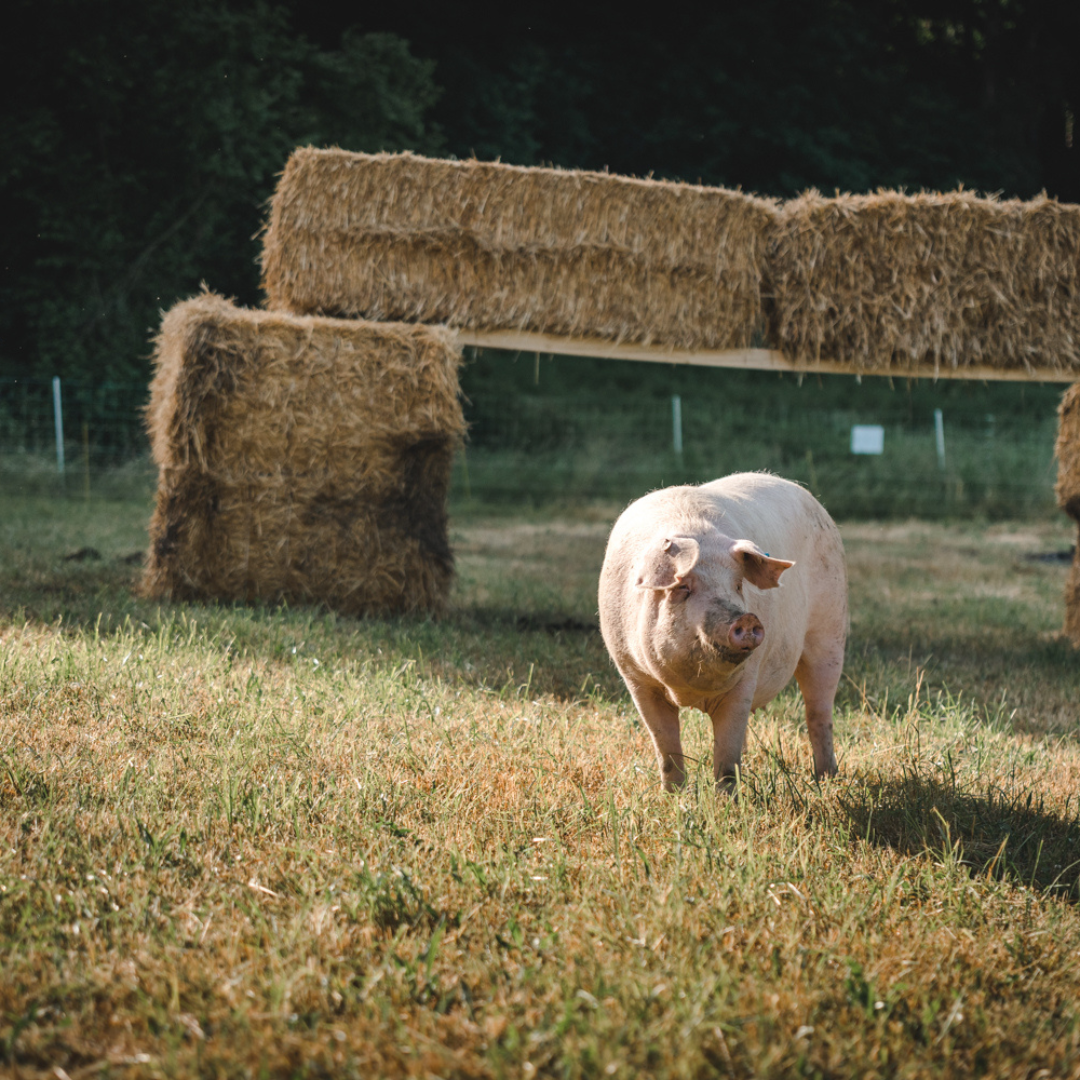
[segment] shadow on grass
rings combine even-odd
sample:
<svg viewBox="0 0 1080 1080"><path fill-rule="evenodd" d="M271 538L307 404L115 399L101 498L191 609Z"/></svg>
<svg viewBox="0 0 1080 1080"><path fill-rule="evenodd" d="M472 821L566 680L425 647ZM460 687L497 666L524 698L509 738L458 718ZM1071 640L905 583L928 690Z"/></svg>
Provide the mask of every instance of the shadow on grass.
<svg viewBox="0 0 1080 1080"><path fill-rule="evenodd" d="M838 708L858 708L866 701L878 712L906 701L919 681L929 694L943 693L965 702L975 714L992 723L1006 722L1016 732L1075 734L1080 696L1080 652L1058 631L1017 633L1011 640L1001 631L974 628L964 636L943 631L934 636L912 634L911 638L871 636L851 641L843 679L837 699Z"/></svg>
<svg viewBox="0 0 1080 1080"><path fill-rule="evenodd" d="M431 645L438 646L440 637L453 651L446 667L446 674L455 681L478 687L485 687L529 697L549 696L561 701L588 700L610 702L626 698L625 687L606 650L597 622L558 610L523 612L510 607L479 606L456 608L445 621L431 625ZM468 663L455 663L454 655L466 657Z"/></svg>
<svg viewBox="0 0 1080 1080"><path fill-rule="evenodd" d="M506 631L531 632L542 632L556 639L600 639L600 630L598 622L554 609L531 611L522 611L506 606L480 605L460 605L453 608L447 621L460 624Z"/></svg>
<svg viewBox="0 0 1080 1080"><path fill-rule="evenodd" d="M847 786L840 800L856 837L911 857L927 853L938 859L958 861L977 876L986 874L1074 902L1080 900L1080 816L1066 809L1064 817L1045 808L1042 798L1029 789L1013 796L990 790L978 793L963 790L950 777L928 777L908 768L898 777L870 779Z"/></svg>
<svg viewBox="0 0 1080 1080"><path fill-rule="evenodd" d="M931 635L919 632L871 635L855 639L850 650L851 660L868 663L876 659L886 663L909 665L914 663L928 672L948 670L968 670L983 675L1036 665L1068 677L1076 677L1078 652L1059 630L1033 631L1017 620L1017 626L1011 630L980 627L972 615L965 618L971 629L958 635L943 627Z"/></svg>
<svg viewBox="0 0 1080 1080"><path fill-rule="evenodd" d="M142 570L134 554L104 558L76 551L57 558L49 564L35 562L15 572L0 573L0 619L51 625L59 620L72 629L91 628L100 622L104 625L119 625L141 605L148 605L134 594Z"/></svg>
<svg viewBox="0 0 1080 1080"><path fill-rule="evenodd" d="M398 667L404 660L419 664L421 669L446 681L495 692L501 696L548 696L560 701L621 699L626 692L604 648L596 622L562 610L522 611L509 606L459 605L438 621L423 615L362 618L338 615L324 606L263 603L166 602L139 597L137 590L141 569L126 557L99 557L75 551L76 558L61 556L0 575L0 622L62 628L67 633L93 632L103 637L129 632L148 633L197 625L205 639L226 646L231 654L271 663L292 663L298 655Z"/></svg>

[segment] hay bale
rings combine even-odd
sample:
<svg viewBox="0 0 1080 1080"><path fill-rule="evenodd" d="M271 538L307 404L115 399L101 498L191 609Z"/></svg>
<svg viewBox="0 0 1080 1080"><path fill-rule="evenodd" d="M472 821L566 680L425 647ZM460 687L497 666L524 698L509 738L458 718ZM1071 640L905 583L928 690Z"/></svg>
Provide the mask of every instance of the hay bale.
<svg viewBox="0 0 1080 1080"><path fill-rule="evenodd" d="M1056 444L1056 454L1058 461L1058 473L1056 491L1059 506L1078 524L1078 541L1065 591L1065 633L1080 648L1080 382L1065 392L1059 410L1059 429Z"/></svg>
<svg viewBox="0 0 1080 1080"><path fill-rule="evenodd" d="M1080 548L1074 555L1065 586L1065 610L1064 633L1076 647L1080 648Z"/></svg>
<svg viewBox="0 0 1080 1080"><path fill-rule="evenodd" d="M1080 383L1076 383L1064 393L1059 408L1059 427L1055 450L1058 463L1058 473L1056 490L1059 506L1080 524Z"/></svg>
<svg viewBox="0 0 1080 1080"><path fill-rule="evenodd" d="M745 348L761 325L760 281L766 230L775 213L774 204L736 191L578 171L517 167L496 163L432 160L410 154L363 154L303 147L292 154L274 196L263 248L263 282L271 308L299 313L441 323L464 328L513 329L685 348Z"/></svg>
<svg viewBox="0 0 1080 1080"><path fill-rule="evenodd" d="M281 600L322 603L349 614L440 611L446 604L454 566L447 536L446 502L453 450L465 431L456 378L461 354L446 331L240 310L218 296L205 294L177 305L165 316L157 342L147 423L160 478L142 590L150 596L172 599Z"/></svg>
<svg viewBox="0 0 1080 1080"><path fill-rule="evenodd" d="M967 192L909 195L884 191L875 194L826 198L813 191L784 205L776 218L768 254L765 302L771 342L789 358L805 363L827 358L851 363L853 371L925 375L975 364L1007 369L1080 369L1080 208L1041 197L1028 202L981 198Z"/></svg>

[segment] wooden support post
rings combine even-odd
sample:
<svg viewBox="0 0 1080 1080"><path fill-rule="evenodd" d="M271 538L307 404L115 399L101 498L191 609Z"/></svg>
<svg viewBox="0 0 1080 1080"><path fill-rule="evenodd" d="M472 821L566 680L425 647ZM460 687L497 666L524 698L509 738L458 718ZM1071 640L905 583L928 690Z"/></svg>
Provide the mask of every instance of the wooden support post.
<svg viewBox="0 0 1080 1080"><path fill-rule="evenodd" d="M726 350L681 350L658 345L644 345L593 338L575 338L521 330L480 330L456 329L455 333L459 344L479 348L651 362L793 373L844 374L851 376L877 375L897 378L938 379L962 379L980 381L1072 382L1080 378L1080 371L1041 366L1024 369L1004 369L986 365L965 365L954 368L925 366L903 367L899 365L880 369L856 369L848 362L826 359L806 363L790 360L777 350L758 348Z"/></svg>

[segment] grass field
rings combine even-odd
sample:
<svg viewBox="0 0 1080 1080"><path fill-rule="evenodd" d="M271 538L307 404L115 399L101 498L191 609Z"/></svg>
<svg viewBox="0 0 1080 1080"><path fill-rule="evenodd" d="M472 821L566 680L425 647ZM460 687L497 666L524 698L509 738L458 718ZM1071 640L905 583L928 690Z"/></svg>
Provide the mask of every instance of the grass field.
<svg viewBox="0 0 1080 1080"><path fill-rule="evenodd" d="M1080 663L1059 636L1065 563L1027 558L1067 548L1074 536L1064 519L1024 524L846 524L853 628L837 723L841 777L815 785L797 695L790 690L752 721L743 795L736 803L712 791L706 718L686 714L687 750L700 763L689 788L675 798L659 792L652 750L596 632L595 583L615 505L556 515L458 513L454 527L460 580L446 621L352 621L314 610L156 605L133 595L147 504L0 498L0 1073L19 1077L210 1076L668 1077L1080 1076L1080 743Z"/></svg>
<svg viewBox="0 0 1080 1080"><path fill-rule="evenodd" d="M470 429L467 459L461 457L455 479L459 494L469 491L483 499L548 506L601 500L625 502L652 488L677 483L700 483L736 470L765 469L807 484L838 518L1032 520L1056 515L1054 444L1061 384L994 384L840 376L783 376L768 372L484 351L476 356L469 351L461 379ZM866 424L882 426L885 451L879 455L852 455L851 427ZM678 395L683 452L674 452L673 395ZM939 458L934 412L941 410L944 459Z"/></svg>

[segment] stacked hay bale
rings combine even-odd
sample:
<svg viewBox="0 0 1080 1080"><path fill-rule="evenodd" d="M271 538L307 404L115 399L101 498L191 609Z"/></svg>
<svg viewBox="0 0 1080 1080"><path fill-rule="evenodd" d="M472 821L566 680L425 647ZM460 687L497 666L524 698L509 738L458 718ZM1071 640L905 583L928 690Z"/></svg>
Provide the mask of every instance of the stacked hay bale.
<svg viewBox="0 0 1080 1080"><path fill-rule="evenodd" d="M453 450L465 431L458 395L459 350L445 331L421 326L393 326L238 309L218 296L206 294L177 305L164 319L155 354L156 369L147 416L159 482L143 588L149 595L173 599L281 600L324 603L344 613L440 612L446 605L452 573L446 506Z"/></svg>
<svg viewBox="0 0 1080 1080"><path fill-rule="evenodd" d="M1080 382L1070 388L1063 397L1059 412L1060 419L1056 450L1059 465L1056 489L1059 506L1080 526ZM1066 587L1065 600L1066 608L1064 633L1080 648L1080 528L1078 528L1078 541Z"/></svg>
<svg viewBox="0 0 1080 1080"><path fill-rule="evenodd" d="M1080 208L1041 197L1027 202L979 197L967 192L908 195L896 192L826 198L814 191L784 204L729 190L576 171L303 148L291 156L273 200L263 251L263 283L273 308L307 314L443 323L464 329L533 331L558 336L683 349L743 349L761 337L802 367L825 359L849 365L853 373L928 375L971 368L1080 370Z"/></svg>
<svg viewBox="0 0 1080 1080"><path fill-rule="evenodd" d="M858 372L923 376L979 368L1080 370L1080 208L1043 199L1012 203L958 192L942 195L805 196L783 205L735 191L575 171L302 148L292 154L274 196L263 248L263 280L272 314L240 311L207 295L170 312L160 337L150 421L162 479L146 588L156 595L319 599L347 611L439 610L445 603L452 563L446 540L445 499L452 446L464 429L456 394L457 353L449 334L407 322L489 331L514 330L682 350L746 349L766 330L772 344L802 367L827 359Z"/></svg>
<svg viewBox="0 0 1080 1080"><path fill-rule="evenodd" d="M588 173L306 148L293 153L277 189L264 245L264 278L271 313L243 311L210 294L180 304L166 316L159 339L148 421L160 477L144 591L159 597L320 601L345 612L440 611L446 603L452 571L445 508L452 452L464 429L457 391L458 352L448 332L399 321L492 329L511 328L685 347L746 346L763 324L759 283L772 204L737 192ZM397 321L364 324L357 317Z"/></svg>
<svg viewBox="0 0 1080 1080"><path fill-rule="evenodd" d="M264 285L271 307L295 313L441 323L463 328L531 330L550 334L686 348L728 349L748 346L762 323L760 286L768 227L777 213L774 203L735 191L594 173L465 161L432 160L410 154L365 154L307 148L292 154L274 196L263 252Z"/></svg>
<svg viewBox="0 0 1080 1080"><path fill-rule="evenodd" d="M853 373L931 375L972 365L1003 369L1055 368L1080 371L1080 208L1041 197L1027 202L983 198L961 191L911 196L895 192L826 198L813 191L783 205L774 222L767 263L766 302L771 343L791 359L806 364L825 358L850 364Z"/></svg>

